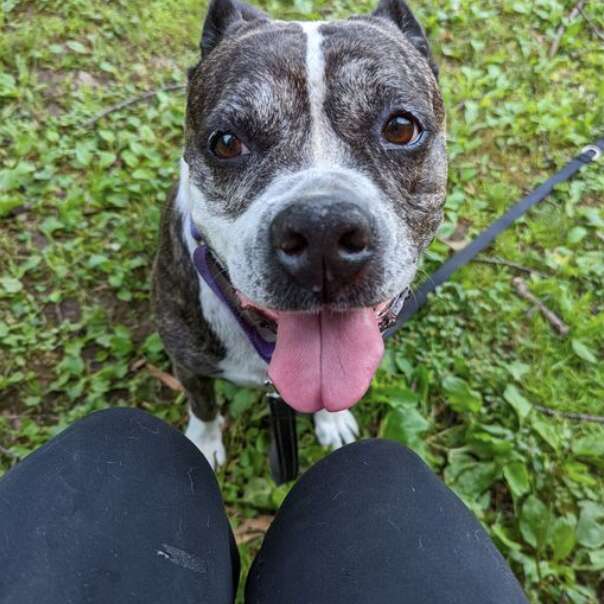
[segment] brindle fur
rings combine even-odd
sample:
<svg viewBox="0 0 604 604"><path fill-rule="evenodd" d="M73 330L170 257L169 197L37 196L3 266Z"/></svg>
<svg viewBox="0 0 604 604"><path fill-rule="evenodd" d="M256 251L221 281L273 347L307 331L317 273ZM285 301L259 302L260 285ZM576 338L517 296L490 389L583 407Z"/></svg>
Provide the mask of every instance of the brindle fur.
<svg viewBox="0 0 604 604"><path fill-rule="evenodd" d="M169 195L162 213L159 246L153 269L152 300L158 330L173 364L174 372L185 389L192 412L203 421L213 420L217 412L212 377L219 374L218 364L224 355L223 346L213 333L202 315L199 299L199 287L198 278L188 250L182 236L182 220L174 205L177 188L175 187Z"/></svg>

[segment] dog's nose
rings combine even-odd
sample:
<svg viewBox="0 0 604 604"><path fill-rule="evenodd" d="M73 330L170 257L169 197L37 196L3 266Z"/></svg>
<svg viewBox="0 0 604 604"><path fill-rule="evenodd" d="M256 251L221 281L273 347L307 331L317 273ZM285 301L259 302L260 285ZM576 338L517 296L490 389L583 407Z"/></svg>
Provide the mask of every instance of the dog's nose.
<svg viewBox="0 0 604 604"><path fill-rule="evenodd" d="M271 224L271 241L273 250L280 265L300 285L317 293L321 292L325 295L332 295L346 285L351 283L369 262L374 253L375 241L372 217L367 211L355 203L344 201L333 201L322 196L292 204L278 213Z"/></svg>

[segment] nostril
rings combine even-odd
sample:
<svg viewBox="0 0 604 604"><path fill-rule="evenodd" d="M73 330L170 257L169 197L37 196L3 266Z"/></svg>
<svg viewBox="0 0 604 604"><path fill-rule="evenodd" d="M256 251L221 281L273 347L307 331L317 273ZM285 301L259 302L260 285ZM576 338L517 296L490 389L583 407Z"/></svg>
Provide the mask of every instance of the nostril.
<svg viewBox="0 0 604 604"><path fill-rule="evenodd" d="M294 231L288 231L282 239L278 246L281 251L288 255L295 256L302 254L308 246L308 240L301 234Z"/></svg>
<svg viewBox="0 0 604 604"><path fill-rule="evenodd" d="M369 236L366 230L357 228L346 231L340 238L338 244L340 251L350 254L356 254L365 250L369 244Z"/></svg>

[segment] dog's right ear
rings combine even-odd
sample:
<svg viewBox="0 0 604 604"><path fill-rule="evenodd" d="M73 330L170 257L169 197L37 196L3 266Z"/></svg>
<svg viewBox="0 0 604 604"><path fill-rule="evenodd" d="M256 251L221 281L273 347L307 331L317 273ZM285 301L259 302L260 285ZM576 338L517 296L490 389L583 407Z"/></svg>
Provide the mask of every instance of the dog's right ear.
<svg viewBox="0 0 604 604"><path fill-rule="evenodd" d="M266 21L270 18L261 11L253 7L235 0L212 0L209 6L203 28L200 46L201 50L202 58L205 58L218 44L225 36L229 30L238 24L251 21L260 20Z"/></svg>
<svg viewBox="0 0 604 604"><path fill-rule="evenodd" d="M394 23L414 46L427 60L435 76L438 77L438 68L432 56L429 44L423 29L404 0L381 0L373 13L373 16L384 18Z"/></svg>

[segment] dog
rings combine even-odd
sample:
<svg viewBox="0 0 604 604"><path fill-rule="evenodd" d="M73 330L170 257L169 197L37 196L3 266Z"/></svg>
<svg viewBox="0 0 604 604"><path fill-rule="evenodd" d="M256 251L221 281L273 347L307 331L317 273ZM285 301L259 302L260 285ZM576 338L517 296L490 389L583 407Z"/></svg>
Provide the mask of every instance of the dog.
<svg viewBox="0 0 604 604"><path fill-rule="evenodd" d="M341 21L293 22L273 20L257 9L234 0L212 0L203 26L200 61L189 70L184 152L180 164L180 181L169 197L161 218L159 249L154 263L152 295L158 331L189 401L190 418L186 433L214 467L226 461L222 437L223 418L218 412L212 380L219 377L240 385L264 388L272 382L285 400L297 410L314 414L316 435L322 445L337 447L356 439L358 426L348 408L362 398L383 355L382 327L385 317L392 317L414 278L421 253L432 240L441 221L447 177L445 113L435 64L422 27L403 0L381 0L374 12Z"/></svg>

